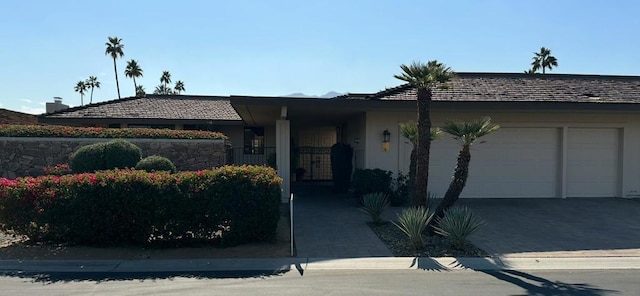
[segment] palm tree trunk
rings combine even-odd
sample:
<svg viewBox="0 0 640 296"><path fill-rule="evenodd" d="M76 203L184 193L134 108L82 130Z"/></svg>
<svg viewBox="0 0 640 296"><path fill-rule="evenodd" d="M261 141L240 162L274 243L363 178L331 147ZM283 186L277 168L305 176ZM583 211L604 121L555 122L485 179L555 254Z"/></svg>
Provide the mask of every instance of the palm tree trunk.
<svg viewBox="0 0 640 296"><path fill-rule="evenodd" d="M90 105L92 103L92 99L94 87L92 85L91 89L90 100Z"/></svg>
<svg viewBox="0 0 640 296"><path fill-rule="evenodd" d="M114 70L116 81L118 97L119 100L121 97L120 95L119 84L117 71L116 60L115 58L113 59L114 63Z"/></svg>
<svg viewBox="0 0 640 296"><path fill-rule="evenodd" d="M81 92L81 106L83 106L83 95Z"/></svg>
<svg viewBox="0 0 640 296"><path fill-rule="evenodd" d="M468 177L470 160L471 157L470 152L470 145L464 145L460 151L458 156L453 178L443 199L436 211L434 218L440 217L441 219L444 215L445 211L449 209L458 199L466 183Z"/></svg>
<svg viewBox="0 0 640 296"><path fill-rule="evenodd" d="M409 182L409 188L414 188L415 181L416 175L416 163L417 159L415 143L414 146L412 150L411 151L410 158L409 179L408 184ZM415 192L412 190L410 190L409 195L409 201L414 201L413 197Z"/></svg>
<svg viewBox="0 0 640 296"><path fill-rule="evenodd" d="M137 86L135 76L131 77L133 78L134 86L134 93L136 97L137 95Z"/></svg>
<svg viewBox="0 0 640 296"><path fill-rule="evenodd" d="M431 138L430 137L431 124L430 115L430 108L432 96L431 90L427 88L418 88L417 94L418 116L418 137L416 149L416 172L414 188L414 193L412 203L413 206L425 206L428 189L429 163Z"/></svg>

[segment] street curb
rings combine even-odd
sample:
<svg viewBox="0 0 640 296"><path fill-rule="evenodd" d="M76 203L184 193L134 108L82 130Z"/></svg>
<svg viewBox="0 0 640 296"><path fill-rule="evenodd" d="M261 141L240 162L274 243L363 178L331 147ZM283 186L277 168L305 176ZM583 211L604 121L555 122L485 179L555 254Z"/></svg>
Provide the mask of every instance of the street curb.
<svg viewBox="0 0 640 296"><path fill-rule="evenodd" d="M370 257L366 258L274 258L202 259L180 260L0 260L0 273L112 273L159 272L225 272L258 271L273 273L278 273L296 270L301 272L319 270L426 270L447 271L502 270L512 269L517 270L599 270L622 269L640 269L640 257L616 257L548 258L482 258L474 257L468 258L440 257L436 258L428 257Z"/></svg>

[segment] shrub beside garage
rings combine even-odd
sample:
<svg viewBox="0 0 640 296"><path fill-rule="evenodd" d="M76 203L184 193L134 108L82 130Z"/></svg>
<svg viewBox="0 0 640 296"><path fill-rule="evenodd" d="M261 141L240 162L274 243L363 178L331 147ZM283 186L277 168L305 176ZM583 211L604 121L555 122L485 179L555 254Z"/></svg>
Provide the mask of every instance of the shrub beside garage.
<svg viewBox="0 0 640 296"><path fill-rule="evenodd" d="M171 174L167 172L148 172L137 170L113 170L58 176L25 177L14 180L0 178L0 226L3 230L26 236L33 241L101 246L165 244L186 245L205 242L225 246L231 246L245 243L275 240L279 217L281 180L273 169L260 166L226 166L217 169Z"/></svg>

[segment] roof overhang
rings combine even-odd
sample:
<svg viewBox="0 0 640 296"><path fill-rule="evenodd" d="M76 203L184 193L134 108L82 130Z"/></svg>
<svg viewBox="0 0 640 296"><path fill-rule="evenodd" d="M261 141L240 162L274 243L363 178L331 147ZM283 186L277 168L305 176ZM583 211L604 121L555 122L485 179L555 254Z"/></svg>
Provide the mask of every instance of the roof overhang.
<svg viewBox="0 0 640 296"><path fill-rule="evenodd" d="M412 111L417 109L416 100L365 100L301 98L265 97L231 96L231 104L247 125L268 125L281 118L282 107L287 107L287 119L301 123L311 123L319 125L345 122L353 116L364 112L380 110L393 111ZM595 103L522 101L514 102L492 101L433 101L431 110L508 110L521 111L525 110L532 111L640 111L640 104L626 103Z"/></svg>

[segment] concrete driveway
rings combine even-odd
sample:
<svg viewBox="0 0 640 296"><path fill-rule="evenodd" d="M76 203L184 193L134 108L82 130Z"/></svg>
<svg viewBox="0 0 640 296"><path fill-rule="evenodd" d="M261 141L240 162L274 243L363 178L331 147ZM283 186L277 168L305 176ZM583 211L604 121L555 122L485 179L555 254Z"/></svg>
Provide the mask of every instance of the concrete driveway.
<svg viewBox="0 0 640 296"><path fill-rule="evenodd" d="M605 198L583 198L579 199L459 199L458 204L468 206L482 216L488 224L470 239L477 246L494 255L511 257L580 257L603 256L640 256L640 200Z"/></svg>

